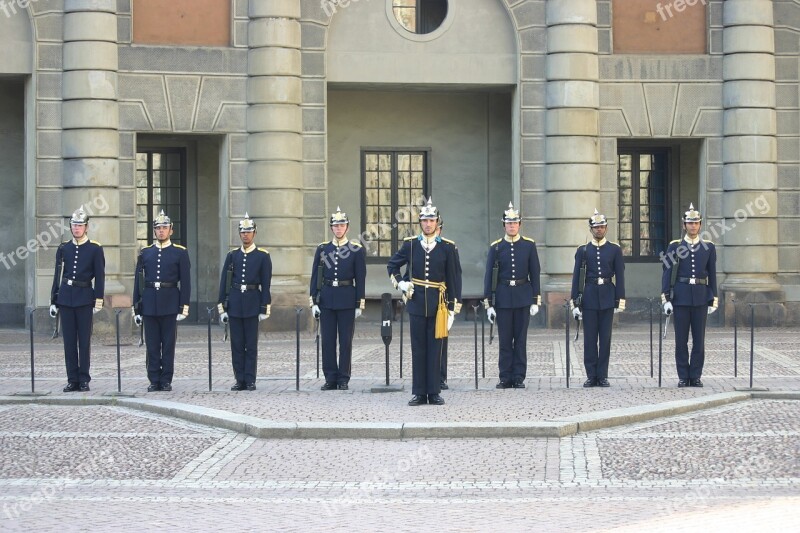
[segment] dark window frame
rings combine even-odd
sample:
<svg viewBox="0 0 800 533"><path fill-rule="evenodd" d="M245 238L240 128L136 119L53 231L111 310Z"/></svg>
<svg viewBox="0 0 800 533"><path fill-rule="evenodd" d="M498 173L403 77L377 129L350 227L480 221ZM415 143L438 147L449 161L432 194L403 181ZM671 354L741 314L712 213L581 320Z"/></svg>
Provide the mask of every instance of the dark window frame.
<svg viewBox="0 0 800 533"><path fill-rule="evenodd" d="M185 246L187 241L187 218L188 214L187 201L187 149L182 147L148 148L144 147L137 149L137 160L139 154L147 154L147 169L134 169L138 176L139 171L146 170L147 174L147 222L148 234L147 242L148 246L153 243L154 239L152 228L153 221L165 204L156 205L153 201L153 176L154 172L153 163L153 155L158 154L163 155L176 154L180 155L180 161L179 222L178 231L174 232L171 240L176 243ZM165 214L173 218L167 207ZM136 219L137 226L143 221ZM136 185L134 190L138 190L142 187ZM140 241L137 230L137 244ZM142 205L137 202L136 207Z"/></svg>
<svg viewBox="0 0 800 533"><path fill-rule="evenodd" d="M641 204L638 192L640 188L640 155L663 155L665 160L664 179L664 219L661 223L664 236L663 240L664 252L671 239L672 226L670 222L673 190L677 185L674 174L674 169L678 168L679 147L668 144L626 142L619 142L617 149L616 174L617 200L617 240L622 241L621 223L623 206L621 197L623 189L620 185L620 170L619 160L622 155L632 155L631 183L632 236L632 254L624 256L626 263L655 263L660 262L660 254L654 255L641 255Z"/></svg>
<svg viewBox="0 0 800 533"><path fill-rule="evenodd" d="M391 154L392 158L391 194L392 214L397 213L399 208L398 201L398 174L397 156L401 154L423 154L423 178L422 193L426 198L430 196L431 184L431 147L378 147L366 146L360 148L361 190L360 214L361 218L361 235L367 235L367 203L366 194L367 186L366 178L366 154ZM400 247L400 240L397 226L392 219L391 246L393 255ZM368 264L384 264L392 256L373 256L368 253L366 259ZM412 221L412 225L418 222Z"/></svg>
<svg viewBox="0 0 800 533"><path fill-rule="evenodd" d="M392 10L393 14L402 27L407 31L416 35L427 35L437 30L444 22L450 10L449 0L418 0L414 6L399 5L401 6L392 5ZM411 30L405 27L398 17L398 11L403 9L414 9L414 16L415 30ZM443 16L439 17L443 9ZM441 12L435 12L437 8Z"/></svg>

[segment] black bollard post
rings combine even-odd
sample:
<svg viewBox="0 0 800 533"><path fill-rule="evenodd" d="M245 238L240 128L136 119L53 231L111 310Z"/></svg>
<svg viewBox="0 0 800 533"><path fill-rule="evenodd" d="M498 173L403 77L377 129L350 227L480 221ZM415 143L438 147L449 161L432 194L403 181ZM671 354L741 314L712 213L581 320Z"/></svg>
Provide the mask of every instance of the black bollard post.
<svg viewBox="0 0 800 533"><path fill-rule="evenodd" d="M663 317L662 313L659 313L659 332L658 339L659 337L658 356L658 385L660 389L662 382L662 353L663 335L661 334L662 328L662 323Z"/></svg>
<svg viewBox="0 0 800 533"><path fill-rule="evenodd" d="M299 391L300 385L300 316L302 312L303 308L298 306L296 309L296 391Z"/></svg>
<svg viewBox="0 0 800 533"><path fill-rule="evenodd" d="M474 353L475 375L475 388L477 391L479 387L478 380L478 353L477 330L477 313L478 305L473 305L474 315Z"/></svg>
<svg viewBox="0 0 800 533"><path fill-rule="evenodd" d="M385 385L388 389L390 382L390 360L389 349L392 338L392 327L393 303L391 293L383 293L381 297L381 335L385 348Z"/></svg>
<svg viewBox="0 0 800 533"><path fill-rule="evenodd" d="M35 307L30 309L29 316L30 346L31 377L31 394L35 393L35 368L34 345L34 325L33 318L35 310Z"/></svg>
<svg viewBox="0 0 800 533"><path fill-rule="evenodd" d="M566 355L566 388L570 388L570 334L569 330L570 322L570 311L569 306L566 302L564 305L565 311L565 333Z"/></svg>
<svg viewBox="0 0 800 533"><path fill-rule="evenodd" d="M481 313L481 355L483 370L483 378L485 378L485 313Z"/></svg>
<svg viewBox="0 0 800 533"><path fill-rule="evenodd" d="M648 298L649 306L650 328L650 377L653 378L654 376L653 345L653 298Z"/></svg>
<svg viewBox="0 0 800 533"><path fill-rule="evenodd" d="M121 393L121 361L120 338L120 318L119 320L120 313L126 308L119 308L115 313L116 341L117 370L118 391L116 392Z"/></svg>
<svg viewBox="0 0 800 533"><path fill-rule="evenodd" d="M404 304L401 299L399 302L400 308L400 343L399 366L399 378L402 379L403 377L403 357L404 335Z"/></svg>
<svg viewBox="0 0 800 533"><path fill-rule="evenodd" d="M738 377L738 322L735 304L736 300L732 299L734 319L734 377Z"/></svg>
<svg viewBox="0 0 800 533"><path fill-rule="evenodd" d="M754 359L754 304L749 304L751 312L751 331L750 354L750 380L749 385L751 390L753 387Z"/></svg>
<svg viewBox="0 0 800 533"><path fill-rule="evenodd" d="M212 313L215 308L210 306L207 310L208 321L207 330L208 364L208 384L209 392L213 391L212 390L212 348L211 333Z"/></svg>

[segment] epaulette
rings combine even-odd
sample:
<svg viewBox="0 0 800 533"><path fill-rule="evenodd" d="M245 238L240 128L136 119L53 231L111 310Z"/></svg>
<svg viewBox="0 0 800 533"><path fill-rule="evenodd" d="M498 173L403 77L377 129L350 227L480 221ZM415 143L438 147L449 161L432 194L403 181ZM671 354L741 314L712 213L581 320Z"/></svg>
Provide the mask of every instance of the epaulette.
<svg viewBox="0 0 800 533"><path fill-rule="evenodd" d="M268 250L264 248L258 247L257 250L261 251L267 254L269 254Z"/></svg>
<svg viewBox="0 0 800 533"><path fill-rule="evenodd" d="M700 242L710 243L709 244L715 245L716 244L712 241L708 240L704 240Z"/></svg>
<svg viewBox="0 0 800 533"><path fill-rule="evenodd" d="M102 244L96 241L92 240L90 240L90 242L98 246L102 247Z"/></svg>
<svg viewBox="0 0 800 533"><path fill-rule="evenodd" d="M404 241L411 241L417 239L417 236L410 236L412 237L408 237L404 238Z"/></svg>
<svg viewBox="0 0 800 533"><path fill-rule="evenodd" d="M504 239L500 238L502 239L497 239L496 241L492 242L490 246L493 246L498 244Z"/></svg>
<svg viewBox="0 0 800 533"><path fill-rule="evenodd" d="M451 240L441 237L440 237L442 241L446 242L455 246L455 242Z"/></svg>
<svg viewBox="0 0 800 533"><path fill-rule="evenodd" d="M681 239L675 239L677 240L673 240L668 244L673 244L681 242Z"/></svg>
<svg viewBox="0 0 800 533"><path fill-rule="evenodd" d="M522 239L535 243L535 240L531 238L523 236L522 235Z"/></svg>
<svg viewBox="0 0 800 533"><path fill-rule="evenodd" d="M330 243L332 241L324 241L326 242L319 243L318 247L321 247L326 245Z"/></svg>
<svg viewBox="0 0 800 533"><path fill-rule="evenodd" d="M363 246L359 241L355 240L351 240L350 243L351 244L358 247L363 247Z"/></svg>
<svg viewBox="0 0 800 533"><path fill-rule="evenodd" d="M186 250L186 247L178 244L174 244L172 245L179 249Z"/></svg>
<svg viewBox="0 0 800 533"><path fill-rule="evenodd" d="M610 240L608 241L607 242L618 247L620 247L620 246L617 242L611 241Z"/></svg>

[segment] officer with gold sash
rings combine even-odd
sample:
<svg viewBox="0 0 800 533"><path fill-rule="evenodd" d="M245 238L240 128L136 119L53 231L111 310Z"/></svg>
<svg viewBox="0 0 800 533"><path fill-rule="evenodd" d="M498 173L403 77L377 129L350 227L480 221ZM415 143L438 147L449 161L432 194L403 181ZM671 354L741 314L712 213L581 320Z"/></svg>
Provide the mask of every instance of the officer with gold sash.
<svg viewBox="0 0 800 533"><path fill-rule="evenodd" d="M229 252L224 262L220 281L218 310L221 323L230 325L230 334L232 361L235 379L235 384L231 387L232 391L256 391L258 348L258 324L270 317L272 264L268 251L257 247L254 241L257 229L256 223L247 214L239 223L239 235L243 245Z"/></svg>
<svg viewBox="0 0 800 533"><path fill-rule="evenodd" d="M348 390L351 372L352 344L355 320L361 315L365 304L366 253L362 244L357 240L348 241L346 234L349 227L349 218L337 206L337 211L330 216L330 225L333 239L318 246L313 259L309 302L314 316L320 320L323 371L326 378L321 390ZM338 365L336 353L338 335L339 355Z"/></svg>
<svg viewBox="0 0 800 533"><path fill-rule="evenodd" d="M189 255L185 247L171 242L173 227L171 220L162 210L153 222L154 233L156 240L152 245L142 249L136 266L133 299L138 304L133 307L135 324L144 327L147 354L148 392L159 391L170 391L174 370L174 361L177 330L177 321L182 321L188 316L191 288ZM145 285L140 293L140 284Z"/></svg>
<svg viewBox="0 0 800 533"><path fill-rule="evenodd" d="M527 334L530 318L538 313L541 302L540 277L540 265L535 241L519 234L521 219L520 213L509 203L508 209L504 212L502 220L506 235L491 244L487 259L484 283L484 305L487 309L487 316L490 322L498 321L499 343L499 382L495 387L499 389L516 388L525 388L527 361ZM491 286L496 279L496 287ZM497 276L493 275L496 267Z"/></svg>
<svg viewBox="0 0 800 533"><path fill-rule="evenodd" d="M683 239L672 241L668 247L662 275L662 305L664 313L668 315L674 313L674 320L676 349L675 357L679 380L678 387L704 387L701 378L704 362L704 339L707 316L716 311L718 307L716 276L716 250L713 242L703 240L699 235L702 223L702 215L690 203L689 210L684 213L683 224L686 233ZM688 348L688 340L690 329L692 336L691 360Z"/></svg>
<svg viewBox="0 0 800 533"><path fill-rule="evenodd" d="M609 387L608 376L613 318L614 313L625 311L624 259L619 244L606 240L607 219L595 209L594 215L589 218L589 224L592 240L588 243L577 248L572 281L571 302L573 317L584 320L584 362L587 378L583 387ZM585 272L585 284L580 298L580 289L579 285L582 267Z"/></svg>
<svg viewBox="0 0 800 533"><path fill-rule="evenodd" d="M394 287L400 290L406 300L410 321L412 352L413 395L408 404L413 407L424 404L441 405L445 403L440 394L442 342L453 322L455 314L460 311L461 302L457 301L455 290L459 283L457 279L457 262L454 246L444 244L441 237L437 236L438 210L429 198L426 205L420 209L419 220L422 232L416 236L406 238L399 249L388 262L387 269ZM404 280L401 270L406 265L410 280Z"/></svg>
<svg viewBox="0 0 800 533"><path fill-rule="evenodd" d="M64 387L63 392L89 391L90 371L90 350L93 315L102 309L104 300L105 261L103 249L99 242L90 240L86 233L88 226L89 217L81 207L71 215L70 224L73 239L59 245L56 254L55 274L51 291L50 315L55 318L60 314L63 336L68 384Z"/></svg>

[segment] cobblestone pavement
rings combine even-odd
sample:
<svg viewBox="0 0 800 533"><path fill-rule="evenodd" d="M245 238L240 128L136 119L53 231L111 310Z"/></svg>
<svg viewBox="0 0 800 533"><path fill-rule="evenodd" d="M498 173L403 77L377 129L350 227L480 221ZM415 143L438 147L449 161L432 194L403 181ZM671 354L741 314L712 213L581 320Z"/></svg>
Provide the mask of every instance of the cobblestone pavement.
<svg viewBox="0 0 800 533"><path fill-rule="evenodd" d="M0 529L4 531L247 529L278 530L401 530L609 530L792 529L800 527L800 402L788 400L751 400L693 413L574 435L566 438L266 440L118 406L0 405ZM404 393L372 394L366 391L384 380L384 346L367 325L357 334L351 391L321 392L316 377L313 337L304 332L301 341L301 392L294 392L295 335L266 333L262 338L259 389L251 394L226 391L231 384L229 352L214 327L213 393L208 393L206 330L181 327L174 393L145 393L144 353L130 336L122 348L123 389L143 398L165 399L276 420L311 421L515 421L540 420L707 395L748 386L749 335L739 335L739 376L733 377L733 331L710 328L704 389L675 389L673 343L664 343L663 388L658 387L657 355L651 379L648 326L615 329L610 389L582 389L583 374L579 358L571 360L572 388L565 389L566 354L563 331L531 329L528 389L496 391L496 343L486 348L486 375L475 392L472 325L459 323L450 342L450 385L445 406L409 408L410 350L406 341L403 381L399 379L398 343L391 345L391 382L405 386ZM757 329L755 385L790 391L800 390L800 341L796 330ZM30 390L30 355L26 331L0 331L0 397ZM58 397L65 380L60 341L36 335L36 389ZM116 348L98 337L93 347L92 397L116 390ZM571 345L572 356L582 351L581 342Z"/></svg>

